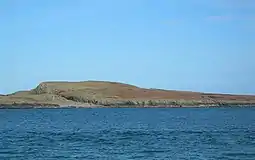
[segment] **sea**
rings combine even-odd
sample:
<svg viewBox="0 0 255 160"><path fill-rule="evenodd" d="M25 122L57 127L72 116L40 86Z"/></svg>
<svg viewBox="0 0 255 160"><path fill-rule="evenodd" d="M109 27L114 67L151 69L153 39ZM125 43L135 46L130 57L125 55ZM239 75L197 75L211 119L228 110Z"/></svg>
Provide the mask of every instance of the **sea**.
<svg viewBox="0 0 255 160"><path fill-rule="evenodd" d="M78 159L91 160L255 160L255 107L246 107L242 108L235 107L231 108L116 108L64 109L0 109L0 160L74 160Z"/></svg>

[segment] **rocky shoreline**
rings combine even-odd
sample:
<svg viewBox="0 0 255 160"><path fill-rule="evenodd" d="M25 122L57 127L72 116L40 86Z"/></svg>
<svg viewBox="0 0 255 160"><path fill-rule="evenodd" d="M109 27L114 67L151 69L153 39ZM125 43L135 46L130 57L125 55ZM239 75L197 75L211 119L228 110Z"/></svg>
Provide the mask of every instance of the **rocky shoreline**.
<svg viewBox="0 0 255 160"><path fill-rule="evenodd" d="M196 92L163 90L142 88L132 85L114 82L94 81L87 81L83 82L43 82L33 89L28 91L20 91L6 95L0 95L0 109L15 108L15 109L24 108L173 108L208 107L234 107L255 106L255 96L251 95L240 95L218 94L202 93Z"/></svg>
<svg viewBox="0 0 255 160"><path fill-rule="evenodd" d="M17 104L19 103L15 104L0 104L0 109L33 109L40 108L45 109L64 108L218 108L237 107L255 107L255 103L251 104L226 104L222 105L216 104L207 105L209 104L193 105L157 105L153 106L147 105L143 106L139 105L121 105L123 106L117 105L105 105L107 106L101 105L68 105L52 104L48 104L30 103L25 103Z"/></svg>

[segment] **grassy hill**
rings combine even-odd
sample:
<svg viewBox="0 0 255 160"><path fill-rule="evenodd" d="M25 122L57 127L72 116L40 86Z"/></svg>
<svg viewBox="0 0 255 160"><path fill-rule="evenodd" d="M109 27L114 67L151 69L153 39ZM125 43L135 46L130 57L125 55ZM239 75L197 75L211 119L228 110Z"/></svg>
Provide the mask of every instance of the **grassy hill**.
<svg viewBox="0 0 255 160"><path fill-rule="evenodd" d="M148 106L152 107L159 106L171 107L188 106L210 106L255 104L255 96L241 95L214 94L194 92L153 89L142 88L132 85L122 83L101 81L85 81L83 82L45 82L41 83L35 88L29 91L20 91L7 95L0 95L0 105L4 106L8 105L13 106L17 105L47 106L80 106L84 107L93 106L106 106L117 107L128 106L141 107Z"/></svg>

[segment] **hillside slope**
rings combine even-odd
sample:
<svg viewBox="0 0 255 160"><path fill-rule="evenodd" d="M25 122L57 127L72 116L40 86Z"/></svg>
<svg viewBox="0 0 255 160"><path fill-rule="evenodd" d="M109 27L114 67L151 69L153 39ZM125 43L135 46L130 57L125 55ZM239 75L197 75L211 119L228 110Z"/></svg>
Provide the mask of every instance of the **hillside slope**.
<svg viewBox="0 0 255 160"><path fill-rule="evenodd" d="M142 88L132 85L122 83L101 81L85 81L83 82L45 82L41 83L35 88L29 91L21 91L8 95L0 96L0 105L4 106L9 105L13 106L16 105L53 106L81 106L85 107L92 106L111 106L115 107L126 106L151 106L163 106L167 107L186 106L210 106L233 105L255 104L255 96L241 95L214 94L194 92L182 91L151 89Z"/></svg>

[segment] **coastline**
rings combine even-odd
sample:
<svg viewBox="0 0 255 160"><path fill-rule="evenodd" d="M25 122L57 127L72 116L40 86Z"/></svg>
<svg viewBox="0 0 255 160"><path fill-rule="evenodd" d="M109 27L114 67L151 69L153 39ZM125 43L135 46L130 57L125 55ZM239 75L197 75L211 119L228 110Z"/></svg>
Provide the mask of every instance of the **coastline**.
<svg viewBox="0 0 255 160"><path fill-rule="evenodd" d="M157 105L153 106L147 105L142 106L140 105L130 105L132 106L125 105L121 106L115 105L108 106L100 105L85 105L87 104L81 105L67 105L49 104L14 104L16 105L10 104L0 104L0 109L59 109L57 108L62 109L81 108L85 109L94 108L232 108L255 107L255 104L231 104L219 105L215 104L207 105L209 104L193 105Z"/></svg>
<svg viewBox="0 0 255 160"><path fill-rule="evenodd" d="M187 91L181 91L157 89L153 89L141 88L133 85L115 82L99 81L85 81L81 82L43 82L41 83L33 89L25 91L18 91L11 94L4 95L0 95L0 109L6 109L13 108L17 109L32 108L205 108L212 107L216 108L227 107L251 107L255 106L255 95L236 95L226 94L206 93Z"/></svg>

